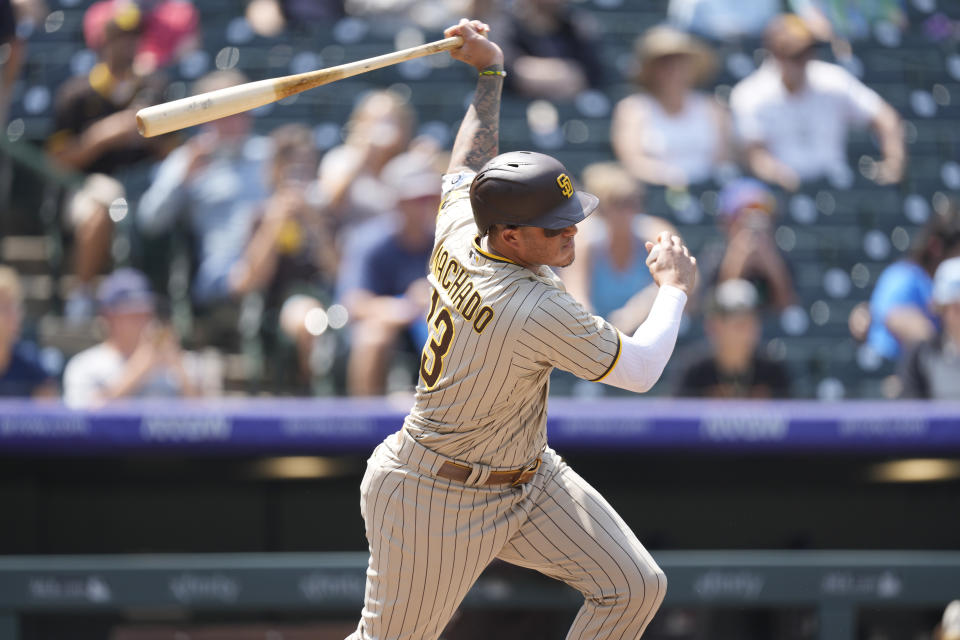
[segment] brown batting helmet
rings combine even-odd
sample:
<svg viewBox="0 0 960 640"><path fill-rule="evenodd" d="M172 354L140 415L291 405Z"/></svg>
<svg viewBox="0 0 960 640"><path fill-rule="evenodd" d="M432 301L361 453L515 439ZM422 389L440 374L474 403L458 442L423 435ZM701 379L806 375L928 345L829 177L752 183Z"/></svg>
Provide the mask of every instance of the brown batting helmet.
<svg viewBox="0 0 960 640"><path fill-rule="evenodd" d="M575 190L572 181L563 165L553 157L536 152L516 151L499 155L487 162L474 179L470 188L470 197L474 218L481 235L485 235L494 224L541 227L547 229L561 229L578 223L595 210L599 199L592 194Z"/></svg>

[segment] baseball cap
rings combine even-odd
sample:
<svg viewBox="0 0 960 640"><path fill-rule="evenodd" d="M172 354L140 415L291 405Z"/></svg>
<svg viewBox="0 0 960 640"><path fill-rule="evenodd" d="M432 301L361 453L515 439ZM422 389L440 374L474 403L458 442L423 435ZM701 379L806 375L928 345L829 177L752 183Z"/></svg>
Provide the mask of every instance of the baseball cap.
<svg viewBox="0 0 960 640"><path fill-rule="evenodd" d="M416 152L406 152L398 155L392 159L385 165L381 175L383 181L392 191L398 201L411 200L427 196L440 196L441 190L441 177L439 172L431 165L429 157L422 153Z"/></svg>
<svg viewBox="0 0 960 640"><path fill-rule="evenodd" d="M933 290L932 299L935 304L944 305L960 302L960 257L955 257L943 261L936 270L933 281Z"/></svg>
<svg viewBox="0 0 960 640"><path fill-rule="evenodd" d="M716 287L710 301L709 311L715 314L727 314L752 311L757 308L759 300L758 293L754 285L748 281L741 279L731 279L723 282Z"/></svg>
<svg viewBox="0 0 960 640"><path fill-rule="evenodd" d="M148 280L142 272L131 268L122 268L116 270L104 279L100 285L97 294L97 301L102 312L154 312L156 301Z"/></svg>
<svg viewBox="0 0 960 640"><path fill-rule="evenodd" d="M759 210L771 214L775 213L777 204L774 194L764 183L752 178L740 178L730 182L724 186L719 195L718 208L718 216L724 219L729 220L745 209Z"/></svg>

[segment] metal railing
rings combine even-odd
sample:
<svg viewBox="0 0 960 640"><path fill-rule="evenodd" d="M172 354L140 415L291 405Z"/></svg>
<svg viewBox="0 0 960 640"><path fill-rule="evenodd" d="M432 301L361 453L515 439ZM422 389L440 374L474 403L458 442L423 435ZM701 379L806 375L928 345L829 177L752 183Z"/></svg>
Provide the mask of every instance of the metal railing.
<svg viewBox="0 0 960 640"><path fill-rule="evenodd" d="M141 617L148 610L214 612L249 611L359 615L364 593L366 552L88 556L25 556L0 558L0 640L20 640L19 617L25 614L102 614L136 610ZM811 607L818 611L820 640L853 640L855 633L859 608L940 607L960 595L960 552L872 551L666 551L653 554L670 579L665 606L750 608ZM566 586L531 573L529 578L508 581L489 572L480 577L462 605L468 608L575 610L583 600L580 595Z"/></svg>

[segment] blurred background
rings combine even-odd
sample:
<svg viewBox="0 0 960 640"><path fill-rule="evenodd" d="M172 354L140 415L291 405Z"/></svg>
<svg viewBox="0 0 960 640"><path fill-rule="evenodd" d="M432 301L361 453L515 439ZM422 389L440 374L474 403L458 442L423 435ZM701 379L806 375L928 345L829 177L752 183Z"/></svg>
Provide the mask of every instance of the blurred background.
<svg viewBox="0 0 960 640"><path fill-rule="evenodd" d="M580 187L599 196L600 210L579 227L577 262L559 273L573 295L627 333L644 321L655 293L642 246L663 229L677 230L699 260L700 272L673 357L656 388L640 398L557 371L551 379L550 442L612 502L668 572L672 588L647 637L677 639L960 639L960 612L946 607L960 589L960 1L941 0L0 0L0 419L0 639L342 638L356 626L366 558L358 489L368 451L400 424L412 401L425 331L425 271L447 153L475 86L475 73L443 53L355 77L190 130L149 139L137 135L133 113L145 106L243 82L332 66L431 41L462 16L483 19L507 55L500 149L533 149L561 158ZM534 575L496 564L486 573L443 637L561 638L577 607L575 594Z"/></svg>

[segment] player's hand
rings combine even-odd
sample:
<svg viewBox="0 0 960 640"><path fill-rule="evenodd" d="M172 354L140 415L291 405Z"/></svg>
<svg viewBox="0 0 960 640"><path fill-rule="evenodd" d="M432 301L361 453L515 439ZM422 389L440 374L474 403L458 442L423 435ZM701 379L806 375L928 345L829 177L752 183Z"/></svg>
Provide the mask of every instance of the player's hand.
<svg viewBox="0 0 960 640"><path fill-rule="evenodd" d="M479 70L495 65L503 65L503 53L499 46L485 37L489 31L489 25L477 20L461 19L459 24L447 28L444 32L445 37L451 37L457 35L461 36L464 41L462 46L449 52L451 57L471 65Z"/></svg>
<svg viewBox="0 0 960 640"><path fill-rule="evenodd" d="M657 242L646 242L645 246L649 253L646 262L651 274L658 286L670 285L679 288L689 295L693 290L697 272L696 259L690 255L688 248L684 245L680 237L664 230L657 237Z"/></svg>

